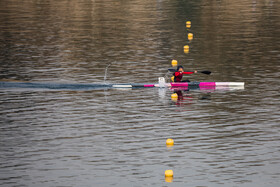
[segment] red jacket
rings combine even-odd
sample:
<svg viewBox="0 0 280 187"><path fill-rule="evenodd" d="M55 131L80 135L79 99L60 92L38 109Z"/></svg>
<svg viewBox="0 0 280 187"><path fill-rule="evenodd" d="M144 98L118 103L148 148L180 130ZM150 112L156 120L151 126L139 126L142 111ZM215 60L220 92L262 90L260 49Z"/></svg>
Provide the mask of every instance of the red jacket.
<svg viewBox="0 0 280 187"><path fill-rule="evenodd" d="M174 82L181 82L182 78L183 78L183 74L192 74L195 72L180 72L178 71L174 73L175 79L174 77Z"/></svg>

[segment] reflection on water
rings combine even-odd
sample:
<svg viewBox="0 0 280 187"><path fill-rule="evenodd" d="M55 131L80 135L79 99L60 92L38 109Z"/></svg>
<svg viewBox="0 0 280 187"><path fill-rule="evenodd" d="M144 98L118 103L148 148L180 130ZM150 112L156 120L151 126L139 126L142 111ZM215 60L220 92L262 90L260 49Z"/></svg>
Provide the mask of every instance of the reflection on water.
<svg viewBox="0 0 280 187"><path fill-rule="evenodd" d="M0 186L162 186L166 185L187 186L279 186L279 144L279 115L279 42L278 38L279 24L279 3L273 0L263 1L183 1L179 0L153 1L142 0L126 1L52 1L35 1L1 0L0 7L0 79L6 82L17 81L29 84L45 82L49 85L79 85L104 83L105 70L107 66L106 83L126 83L157 82L158 78L166 75L172 59L176 59L187 70L209 70L213 72L209 76L201 74L190 75L192 81L245 82L246 90L213 91L199 90L182 91L182 100L172 101L170 95L175 91L166 89L136 89L128 90L110 89L53 89L11 88L0 89ZM167 168L174 170L174 177L171 184L165 183L164 172ZM175 142L173 147L167 148L164 141L168 138L173 138ZM187 32L194 33L193 40L187 40ZM192 21L190 30L186 30L186 20ZM184 54L184 45L189 45L189 52Z"/></svg>

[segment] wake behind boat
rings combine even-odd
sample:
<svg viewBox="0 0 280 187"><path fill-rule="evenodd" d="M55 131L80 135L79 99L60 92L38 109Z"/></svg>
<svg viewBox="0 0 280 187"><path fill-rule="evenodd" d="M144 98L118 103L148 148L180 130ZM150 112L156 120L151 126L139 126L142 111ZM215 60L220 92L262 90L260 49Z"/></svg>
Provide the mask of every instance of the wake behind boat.
<svg viewBox="0 0 280 187"><path fill-rule="evenodd" d="M164 88L175 89L192 90L196 89L205 90L211 90L222 89L226 90L231 89L244 89L244 82L188 82L166 83L164 77L159 77L159 83L122 83L118 84L110 83L107 84L103 83L95 84L69 83L47 83L25 82L0 82L0 89L14 88L37 89L41 89L64 90L86 90L107 89L115 89L122 88L120 89L129 88Z"/></svg>

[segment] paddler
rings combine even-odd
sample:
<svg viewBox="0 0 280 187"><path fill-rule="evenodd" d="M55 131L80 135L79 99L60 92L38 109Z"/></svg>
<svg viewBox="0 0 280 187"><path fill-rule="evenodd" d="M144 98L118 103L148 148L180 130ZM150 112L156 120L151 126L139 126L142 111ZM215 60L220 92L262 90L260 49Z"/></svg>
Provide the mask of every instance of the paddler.
<svg viewBox="0 0 280 187"><path fill-rule="evenodd" d="M188 80L182 80L184 74L190 74L197 73L196 69L194 72L185 72L183 68L184 67L180 65L180 66L177 67L177 70L174 74L174 82L191 82Z"/></svg>

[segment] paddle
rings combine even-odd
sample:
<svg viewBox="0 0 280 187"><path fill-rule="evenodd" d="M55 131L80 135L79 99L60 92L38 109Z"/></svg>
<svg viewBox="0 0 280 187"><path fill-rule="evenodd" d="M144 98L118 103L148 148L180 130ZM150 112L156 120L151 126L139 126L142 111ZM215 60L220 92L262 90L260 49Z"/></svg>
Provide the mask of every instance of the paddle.
<svg viewBox="0 0 280 187"><path fill-rule="evenodd" d="M211 74L211 71L198 71L196 72L201 73L209 75ZM170 68L167 70L171 72L176 72L178 70Z"/></svg>

